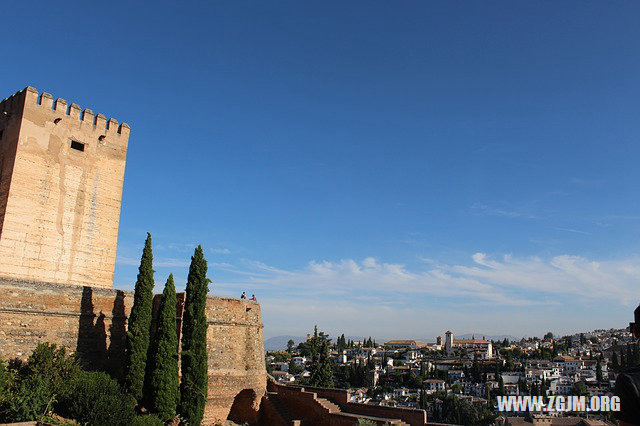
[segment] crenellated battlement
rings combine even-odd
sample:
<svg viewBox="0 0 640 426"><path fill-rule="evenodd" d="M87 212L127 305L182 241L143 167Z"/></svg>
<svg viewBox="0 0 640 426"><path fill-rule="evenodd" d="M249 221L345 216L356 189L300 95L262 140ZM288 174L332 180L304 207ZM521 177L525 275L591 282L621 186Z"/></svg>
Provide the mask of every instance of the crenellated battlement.
<svg viewBox="0 0 640 426"><path fill-rule="evenodd" d="M129 135L130 127L127 123L120 123L114 118L107 119L105 115L99 113L95 114L91 109L86 108L83 110L78 104L72 103L69 105L66 100L59 98L54 99L52 95L46 92L39 93L35 88L28 86L27 87L12 95L6 98L0 102L0 113L10 114L20 112L25 106L45 108L49 109L55 114L82 122L92 126L99 132L106 132L110 134L121 135Z"/></svg>

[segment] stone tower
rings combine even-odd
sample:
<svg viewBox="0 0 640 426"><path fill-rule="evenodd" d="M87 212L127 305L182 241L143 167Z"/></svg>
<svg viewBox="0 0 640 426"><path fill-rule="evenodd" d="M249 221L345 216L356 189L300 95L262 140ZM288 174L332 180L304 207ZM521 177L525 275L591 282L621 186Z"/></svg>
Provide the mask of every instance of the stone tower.
<svg viewBox="0 0 640 426"><path fill-rule="evenodd" d="M39 94L34 88L28 87L0 102L0 277L56 283L112 288L125 164L129 134L129 126L79 107L45 93Z"/></svg>
<svg viewBox="0 0 640 426"><path fill-rule="evenodd" d="M453 334L450 330L445 333L445 348L447 355L449 355L453 353L453 343L454 341Z"/></svg>

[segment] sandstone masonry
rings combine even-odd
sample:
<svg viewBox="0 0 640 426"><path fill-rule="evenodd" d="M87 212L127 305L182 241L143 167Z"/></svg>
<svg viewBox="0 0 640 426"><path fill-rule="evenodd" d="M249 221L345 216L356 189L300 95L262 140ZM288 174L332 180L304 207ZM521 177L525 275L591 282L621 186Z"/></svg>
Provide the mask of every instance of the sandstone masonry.
<svg viewBox="0 0 640 426"><path fill-rule="evenodd" d="M0 103L0 276L59 283L83 285L89 282L95 287L112 288L125 162L129 136L129 126L92 111L53 97L47 93L39 94L34 88L28 87Z"/></svg>
<svg viewBox="0 0 640 426"><path fill-rule="evenodd" d="M126 291L0 278L0 355L3 359L18 358L25 359L39 342L50 342L65 346L70 350L77 353L88 368L107 371L116 376L121 376L124 359L127 320L133 301L133 292ZM254 424L257 420L260 401L266 390L266 377L264 357L262 325L259 305L250 301L217 297L208 297L206 311L208 326L207 336L209 387L205 416L206 423L213 423L224 420L230 415L234 418ZM177 327L181 325L183 293L179 293Z"/></svg>

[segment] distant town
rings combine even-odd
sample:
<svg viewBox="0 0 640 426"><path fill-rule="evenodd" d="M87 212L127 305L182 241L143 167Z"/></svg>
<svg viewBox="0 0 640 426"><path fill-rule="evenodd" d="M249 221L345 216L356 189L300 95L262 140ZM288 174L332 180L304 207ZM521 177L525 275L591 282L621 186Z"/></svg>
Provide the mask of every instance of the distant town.
<svg viewBox="0 0 640 426"><path fill-rule="evenodd" d="M616 374L626 368L640 364L640 347L627 329L598 330L559 337L548 331L543 337L523 338L519 340L491 340L481 336L459 339L449 330L432 342L413 340L393 340L378 342L371 338L354 341L341 335L335 341L317 329L298 345L290 339L286 350L266 352L266 370L280 384L350 389L351 402L394 407L418 408L426 410L430 422L465 424L515 424L532 422L532 412L509 413L510 419L497 411L496 397L512 395L553 396L576 396L612 395ZM613 417L611 412L593 412L588 414L591 424L609 424ZM577 421L568 424L579 424L585 413L566 411L550 415L572 417Z"/></svg>

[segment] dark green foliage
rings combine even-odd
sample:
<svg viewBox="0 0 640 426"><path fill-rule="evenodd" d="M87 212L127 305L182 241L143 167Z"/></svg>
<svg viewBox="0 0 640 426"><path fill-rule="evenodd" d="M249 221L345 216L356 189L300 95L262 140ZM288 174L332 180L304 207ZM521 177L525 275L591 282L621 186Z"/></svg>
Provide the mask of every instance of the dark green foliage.
<svg viewBox="0 0 640 426"><path fill-rule="evenodd" d="M73 390L72 383L79 373L80 368L75 359L68 355L64 347L59 347L54 344L40 343L25 363L15 363L10 367L2 369L3 384L0 388L0 421L25 421L39 419L50 411L61 405L59 401L70 396Z"/></svg>
<svg viewBox="0 0 640 426"><path fill-rule="evenodd" d="M152 264L152 245L151 236L148 232L135 287L134 302L128 322L126 356L125 388L138 402L142 398L150 336L150 328L152 317L152 303L154 282Z"/></svg>
<svg viewBox="0 0 640 426"><path fill-rule="evenodd" d="M25 363L15 362L3 369L4 385L0 390L0 423L5 422L44 420L53 412L82 423L98 426L105 425L129 425L134 417L135 401L125 393L117 382L105 373L82 371L75 358L67 354L65 348L46 343L40 343Z"/></svg>
<svg viewBox="0 0 640 426"><path fill-rule="evenodd" d="M355 362L347 366L336 366L335 377L338 387L343 387L350 388L354 387L371 386L371 382L372 376L368 373L375 367L372 361L356 360Z"/></svg>
<svg viewBox="0 0 640 426"><path fill-rule="evenodd" d="M496 416L486 405L475 405L465 400L460 399L454 395L446 395L445 393L437 392L430 395L424 395L425 402L421 401L420 405L428 407L428 417L430 421L441 423L487 425L494 424ZM435 405L429 405L436 399L440 399L443 402L437 410Z"/></svg>
<svg viewBox="0 0 640 426"><path fill-rule="evenodd" d="M70 395L73 390L72 383L81 371L79 364L75 358L67 354L64 346L59 347L54 344L44 343L39 343L35 350L28 358L23 374L42 377L49 386L57 401Z"/></svg>
<svg viewBox="0 0 640 426"><path fill-rule="evenodd" d="M140 415L142 416L137 416L132 420L131 426L163 426L164 422L154 415Z"/></svg>
<svg viewBox="0 0 640 426"><path fill-rule="evenodd" d="M600 383L604 381L604 378L601 364L600 360L598 360L596 366L596 381Z"/></svg>
<svg viewBox="0 0 640 426"><path fill-rule="evenodd" d="M3 359L0 359L0 395L2 395L4 390L7 383L8 377L7 365Z"/></svg>
<svg viewBox="0 0 640 426"><path fill-rule="evenodd" d="M151 352L150 404L149 408L165 421L175 417L179 398L178 360L177 315L176 306L177 302L173 275L170 274L165 286L159 309L157 321L157 328Z"/></svg>
<svg viewBox="0 0 640 426"><path fill-rule="evenodd" d="M74 384L74 392L69 398L62 401L70 417L82 423L94 426L127 426L131 424L134 418L135 402L130 395L126 394L117 382L107 374L102 372L92 372L82 371Z"/></svg>
<svg viewBox="0 0 640 426"><path fill-rule="evenodd" d="M302 367L298 367L293 358L289 361L288 368L288 373L294 375L295 375L301 372L303 369Z"/></svg>
<svg viewBox="0 0 640 426"><path fill-rule="evenodd" d="M45 415L49 411L54 400L50 388L45 380L40 376L25 376L16 371L10 371L7 385L0 396L0 422L13 422L30 421L38 419Z"/></svg>
<svg viewBox="0 0 640 426"><path fill-rule="evenodd" d="M339 353L340 353L347 348L347 343L344 334L343 334L339 337L338 338L336 344L336 348Z"/></svg>
<svg viewBox="0 0 640 426"><path fill-rule="evenodd" d="M310 373L309 382L311 386L326 387L333 387L333 368L329 353L329 340L324 333L318 334L317 325L314 329L314 334L309 343L310 351L312 359L310 366Z"/></svg>
<svg viewBox="0 0 640 426"><path fill-rule="evenodd" d="M181 354L182 378L180 389L180 413L189 425L199 425L202 420L207 394L207 383L208 379L207 364L207 350L206 337L207 325L205 311L209 280L206 276L207 272L207 263L204 257L202 248L198 245L192 258L187 282L182 331L182 350Z"/></svg>
<svg viewBox="0 0 640 426"><path fill-rule="evenodd" d="M575 395L580 396L583 395L588 397L589 393L586 386L584 382L580 381L575 383L574 384L570 390L569 395Z"/></svg>

